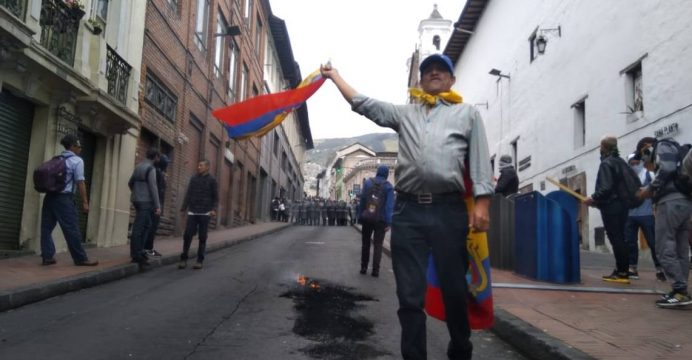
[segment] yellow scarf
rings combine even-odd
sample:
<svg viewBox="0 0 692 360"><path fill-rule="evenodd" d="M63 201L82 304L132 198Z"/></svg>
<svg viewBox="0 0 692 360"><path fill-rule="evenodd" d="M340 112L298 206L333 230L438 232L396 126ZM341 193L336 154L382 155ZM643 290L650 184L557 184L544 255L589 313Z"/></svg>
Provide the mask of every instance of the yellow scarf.
<svg viewBox="0 0 692 360"><path fill-rule="evenodd" d="M426 104L430 106L434 106L437 102L438 98L454 104L462 103L464 98L453 90L451 90L448 92L442 92L436 95L432 95L427 93L419 88L410 88L409 91L410 95L420 100L422 104Z"/></svg>

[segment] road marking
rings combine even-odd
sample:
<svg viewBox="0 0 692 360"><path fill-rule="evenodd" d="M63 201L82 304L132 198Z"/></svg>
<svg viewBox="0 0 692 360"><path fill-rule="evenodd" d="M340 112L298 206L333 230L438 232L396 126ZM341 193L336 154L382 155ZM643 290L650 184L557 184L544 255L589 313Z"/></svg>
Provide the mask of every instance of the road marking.
<svg viewBox="0 0 692 360"><path fill-rule="evenodd" d="M305 244L321 245L325 244L325 242L305 242Z"/></svg>
<svg viewBox="0 0 692 360"><path fill-rule="evenodd" d="M621 289L605 287L584 287L574 286L552 285L515 284L509 283L492 283L493 288L511 288L518 289L541 290L566 291L583 292L621 293L640 294L665 294L662 291L645 289Z"/></svg>

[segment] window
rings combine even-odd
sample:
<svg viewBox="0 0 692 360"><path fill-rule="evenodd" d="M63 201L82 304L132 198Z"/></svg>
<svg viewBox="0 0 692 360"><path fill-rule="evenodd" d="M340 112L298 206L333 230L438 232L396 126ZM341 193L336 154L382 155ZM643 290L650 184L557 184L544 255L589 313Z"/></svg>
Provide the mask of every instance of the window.
<svg viewBox="0 0 692 360"><path fill-rule="evenodd" d="M433 38L433 44L435 47L435 49L439 51L440 49L440 37L439 35L435 35Z"/></svg>
<svg viewBox="0 0 692 360"><path fill-rule="evenodd" d="M518 138L511 142L511 146L512 156L514 163L514 168L518 170L519 169L517 165L518 149L518 141L519 139Z"/></svg>
<svg viewBox="0 0 692 360"><path fill-rule="evenodd" d="M229 102L237 102L237 90L236 86L237 70L237 60L239 57L239 50L233 39L232 41L231 39L229 49L229 75L228 92Z"/></svg>
<svg viewBox="0 0 692 360"><path fill-rule="evenodd" d="M256 55L259 57L261 54L262 37L263 33L263 27L262 23L259 18L258 18L256 22L255 37L255 47Z"/></svg>
<svg viewBox="0 0 692 360"><path fill-rule="evenodd" d="M282 170L286 171L288 167L288 160L286 152L282 152L281 163Z"/></svg>
<svg viewBox="0 0 692 360"><path fill-rule="evenodd" d="M240 95L240 99L241 101L246 99L247 93L247 84L249 73L249 71L246 64L243 64L243 67L241 75Z"/></svg>
<svg viewBox="0 0 692 360"><path fill-rule="evenodd" d="M280 140L278 135L275 131L274 136L274 145L273 149L274 151L274 155L278 157L279 143Z"/></svg>
<svg viewBox="0 0 692 360"><path fill-rule="evenodd" d="M253 4L253 0L245 0L244 9L244 16L245 22L249 25L250 23L252 11Z"/></svg>
<svg viewBox="0 0 692 360"><path fill-rule="evenodd" d="M207 41L207 28L208 22L209 0L197 0L197 10L195 32L195 42L200 50L204 51L206 49Z"/></svg>
<svg viewBox="0 0 692 360"><path fill-rule="evenodd" d="M585 116L585 100L587 99L582 99L571 106L574 110L574 145L575 149L580 148L584 146L586 137L585 136L586 131Z"/></svg>
<svg viewBox="0 0 692 360"><path fill-rule="evenodd" d="M153 107L167 119L175 124L177 105L177 97L156 78L156 77L149 73L146 74L146 80L145 101Z"/></svg>
<svg viewBox="0 0 692 360"><path fill-rule="evenodd" d="M223 73L222 69L224 56L224 44L225 36L216 36L215 52L214 73L217 78L220 78ZM217 19L216 34L221 34L225 33L227 26L226 22L221 13L220 8Z"/></svg>
<svg viewBox="0 0 692 360"><path fill-rule="evenodd" d="M529 43L530 55L530 62L532 62L536 59L537 55L536 41L537 37L538 28L536 28L532 33L528 39Z"/></svg>
<svg viewBox="0 0 692 360"><path fill-rule="evenodd" d="M95 3L95 13L99 18L105 22L107 20L108 14L108 0L97 0Z"/></svg>
<svg viewBox="0 0 692 360"><path fill-rule="evenodd" d="M628 113L633 113L644 110L642 82L642 67L641 62L639 62L625 71L626 77L626 88L627 110Z"/></svg>
<svg viewBox="0 0 692 360"><path fill-rule="evenodd" d="M168 3L170 7L176 14L179 13L179 1L181 0L167 0Z"/></svg>

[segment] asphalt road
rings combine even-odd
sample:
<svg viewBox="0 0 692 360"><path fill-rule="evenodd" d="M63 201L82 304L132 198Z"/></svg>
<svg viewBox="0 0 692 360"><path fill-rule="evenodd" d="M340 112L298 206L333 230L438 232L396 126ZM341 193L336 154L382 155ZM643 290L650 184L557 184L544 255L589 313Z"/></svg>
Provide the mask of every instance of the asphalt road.
<svg viewBox="0 0 692 360"><path fill-rule="evenodd" d="M179 270L174 266L159 267L134 277L54 298L0 314L0 359L337 359L342 360L399 359L399 326L396 314L396 299L390 259L384 255L380 278L359 275L360 234L351 227L311 227L295 226L281 232L207 255L204 270ZM524 359L490 332L476 332L473 336L475 359ZM430 319L428 334L429 359L446 359L445 351L448 338L444 323ZM304 285L297 280L304 275Z"/></svg>

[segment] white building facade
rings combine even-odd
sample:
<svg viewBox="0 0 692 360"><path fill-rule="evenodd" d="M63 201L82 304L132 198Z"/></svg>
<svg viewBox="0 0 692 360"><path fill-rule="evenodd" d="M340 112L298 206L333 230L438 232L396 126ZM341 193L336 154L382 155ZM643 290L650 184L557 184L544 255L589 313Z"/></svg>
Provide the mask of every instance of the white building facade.
<svg viewBox="0 0 692 360"><path fill-rule="evenodd" d="M551 176L585 195L593 193L599 162L599 141L606 134L617 136L622 158L634 151L637 141L644 136L671 137L682 143L692 142L692 33L688 19L692 18L692 2L683 0L633 1L620 0L546 1L468 0L445 51L455 63L456 90L462 94L465 101L478 107L485 121L492 160L508 153L513 156L523 192L534 190L546 193L558 189L545 179ZM599 210L582 207L580 221L581 248L592 250L605 246Z"/></svg>

